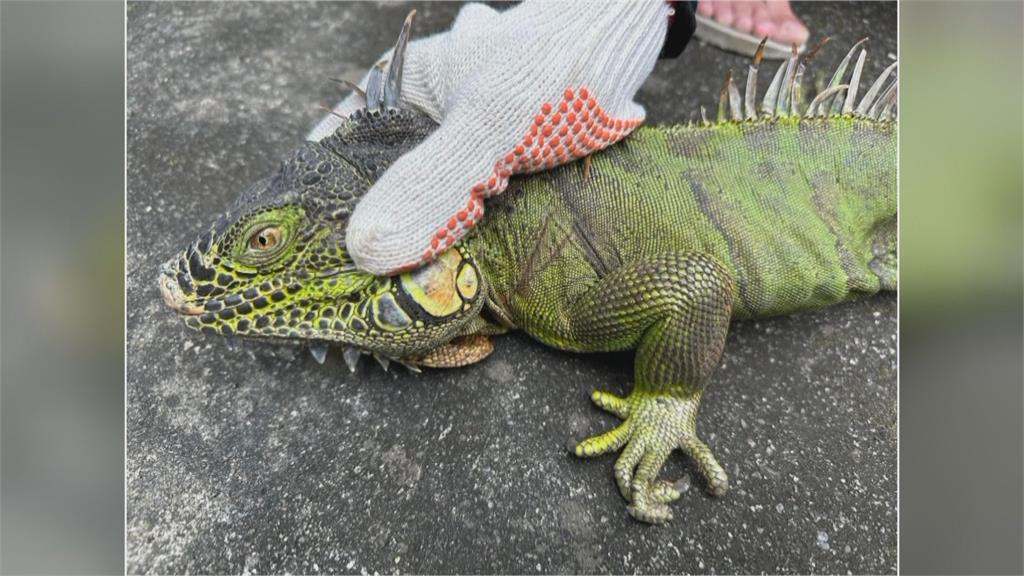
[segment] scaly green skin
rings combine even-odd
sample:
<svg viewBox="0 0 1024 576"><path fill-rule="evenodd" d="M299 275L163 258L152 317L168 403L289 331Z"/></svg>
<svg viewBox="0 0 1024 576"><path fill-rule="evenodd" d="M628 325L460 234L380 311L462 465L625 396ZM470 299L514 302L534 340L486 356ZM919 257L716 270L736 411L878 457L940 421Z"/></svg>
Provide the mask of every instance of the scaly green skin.
<svg viewBox="0 0 1024 576"><path fill-rule="evenodd" d="M251 187L231 213L166 266L159 281L166 300L194 328L218 333L314 342L340 342L392 357L409 359L462 336L518 327L546 344L572 351L637 350L634 388L626 399L595 390L594 403L624 419L617 428L579 443L574 450L582 457L623 450L615 465L615 478L633 516L648 523L668 521L678 490L656 477L669 452L678 447L695 459L712 495L725 494L728 476L696 433L697 406L722 352L730 318L776 315L820 307L895 287L896 123L840 115L802 120L792 116L703 126L641 128L623 142L593 156L587 176L580 161L546 173L511 180L508 191L489 203L487 215L475 231L444 257L425 268L393 278L372 277L355 269L344 250L344 225L359 197L393 160L427 136L434 126L414 112L392 110L358 115L322 143L304 143L274 177ZM279 240L268 249L257 242L270 226Z"/></svg>
<svg viewBox="0 0 1024 576"><path fill-rule="evenodd" d="M894 238L884 236L895 228L895 123L849 117L800 120L787 116L773 121L731 122L709 127L640 128L621 144L593 157L589 180L583 182L581 162L514 182L506 193L488 205L488 220L467 245L476 253L499 300L524 322L516 324L550 344L569 349L589 349L561 339L567 331L546 318L549 307L567 317L565 308L609 271L660 254L680 251L705 253L724 265L736 285L732 313L739 318L771 316L836 304L854 295L869 295L896 281L884 260L895 252ZM560 292L555 299L541 293L547 289Z"/></svg>
<svg viewBox="0 0 1024 576"><path fill-rule="evenodd" d="M679 495L668 485L656 483L656 474L671 450L678 447L696 460L713 494L725 494L727 476L695 432L695 418L701 394L720 357L730 317L761 317L817 308L895 286L895 124L860 118L783 119L731 122L708 127L645 128L593 160L588 180L578 163L518 182L489 207L489 219L466 245L477 256L496 305L512 323L549 345L572 351L637 350L634 390L626 400L595 391L594 402L626 420L616 429L577 444L576 454L588 457L625 448L615 467L617 481L633 516L658 523L672 517L666 503Z"/></svg>

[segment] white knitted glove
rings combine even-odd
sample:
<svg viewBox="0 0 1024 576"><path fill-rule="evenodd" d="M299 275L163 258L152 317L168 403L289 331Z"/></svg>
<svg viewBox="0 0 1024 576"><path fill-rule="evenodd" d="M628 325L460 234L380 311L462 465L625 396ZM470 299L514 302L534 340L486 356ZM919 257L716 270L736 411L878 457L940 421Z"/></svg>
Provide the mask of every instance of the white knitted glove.
<svg viewBox="0 0 1024 576"><path fill-rule="evenodd" d="M670 8L663 0L621 2L585 1L562 2L528 1L501 13L479 4L462 8L451 31L409 43L406 53L401 93L402 103L418 108L440 123L440 127L417 147L396 161L359 202L346 229L347 249L358 267L375 274L393 274L427 263L461 237L483 215L484 199L504 191L510 174L542 170L580 158L620 140L644 120L644 110L632 98L651 71L664 42ZM329 114L306 138L316 141L332 133L342 120ZM362 107L362 99L353 95L338 105L334 113L345 116Z"/></svg>

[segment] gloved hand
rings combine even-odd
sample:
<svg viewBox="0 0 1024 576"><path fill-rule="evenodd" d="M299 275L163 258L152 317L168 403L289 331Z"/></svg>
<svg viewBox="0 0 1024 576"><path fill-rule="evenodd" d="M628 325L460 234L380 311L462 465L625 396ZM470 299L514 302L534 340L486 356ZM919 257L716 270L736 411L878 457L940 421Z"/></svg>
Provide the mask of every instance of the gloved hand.
<svg viewBox="0 0 1024 576"><path fill-rule="evenodd" d="M425 264L456 241L483 215L485 199L505 190L510 174L542 170L571 161L617 142L643 121L645 110L632 99L652 69L664 42L670 9L664 1L603 2L599 1L551 2L530 0L501 13L480 4L463 7L450 31L410 43L406 52L401 94L402 104L418 108L441 124L433 134L393 164L358 204L346 229L347 249L357 266L373 274L392 274ZM318 140L332 133L342 121L333 114L325 117L306 139ZM363 106L362 98L354 94L336 106L334 113L345 117Z"/></svg>

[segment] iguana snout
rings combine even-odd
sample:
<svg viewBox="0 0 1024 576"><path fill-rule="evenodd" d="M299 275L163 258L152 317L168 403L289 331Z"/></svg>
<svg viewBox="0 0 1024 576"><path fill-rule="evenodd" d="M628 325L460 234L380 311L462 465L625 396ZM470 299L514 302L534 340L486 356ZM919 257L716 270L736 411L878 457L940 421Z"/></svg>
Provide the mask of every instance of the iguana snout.
<svg viewBox="0 0 1024 576"><path fill-rule="evenodd" d="M176 271L173 266L173 261L165 263L162 267L158 281L158 285L165 304L180 314L187 315L193 315L201 313L203 309L202 307L189 302L178 280Z"/></svg>

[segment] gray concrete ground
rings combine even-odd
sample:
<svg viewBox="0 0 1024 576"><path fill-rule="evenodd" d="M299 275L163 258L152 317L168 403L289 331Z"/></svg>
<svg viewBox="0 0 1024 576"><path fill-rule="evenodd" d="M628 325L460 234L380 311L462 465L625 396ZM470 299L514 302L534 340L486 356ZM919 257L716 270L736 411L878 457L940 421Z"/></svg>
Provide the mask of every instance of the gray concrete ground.
<svg viewBox="0 0 1024 576"><path fill-rule="evenodd" d="M401 369L386 373L366 362L351 376L335 350L322 367L302 350L228 341L187 331L161 302L155 283L157 267L234 199L247 183L269 172L320 115L314 105L340 96L325 76L359 78L366 65L392 42L408 4L265 4L143 3L128 7L128 269L127 564L129 572L360 572L495 573L651 572L892 573L896 568L896 298L886 295L809 314L733 325L720 369L703 404L700 430L732 476L732 491L721 501L705 496L696 480L675 506L676 521L662 528L631 521L611 477L612 456L582 462L565 452L566 440L607 428L614 420L589 404L590 389L628 390L631 355L572 355L547 348L520 335L501 337L492 358L470 368L413 375ZM661 62L639 95L653 122L687 121L704 104L712 107L725 69L745 70L745 60L694 42L679 60ZM874 77L896 52L896 4L814 4L795 7L815 33L833 36L810 78L827 75L849 45L861 36L871 35L867 77ZM457 13L458 5L417 3L416 37L445 28ZM692 476L693 465L676 454L664 470L668 477Z"/></svg>

